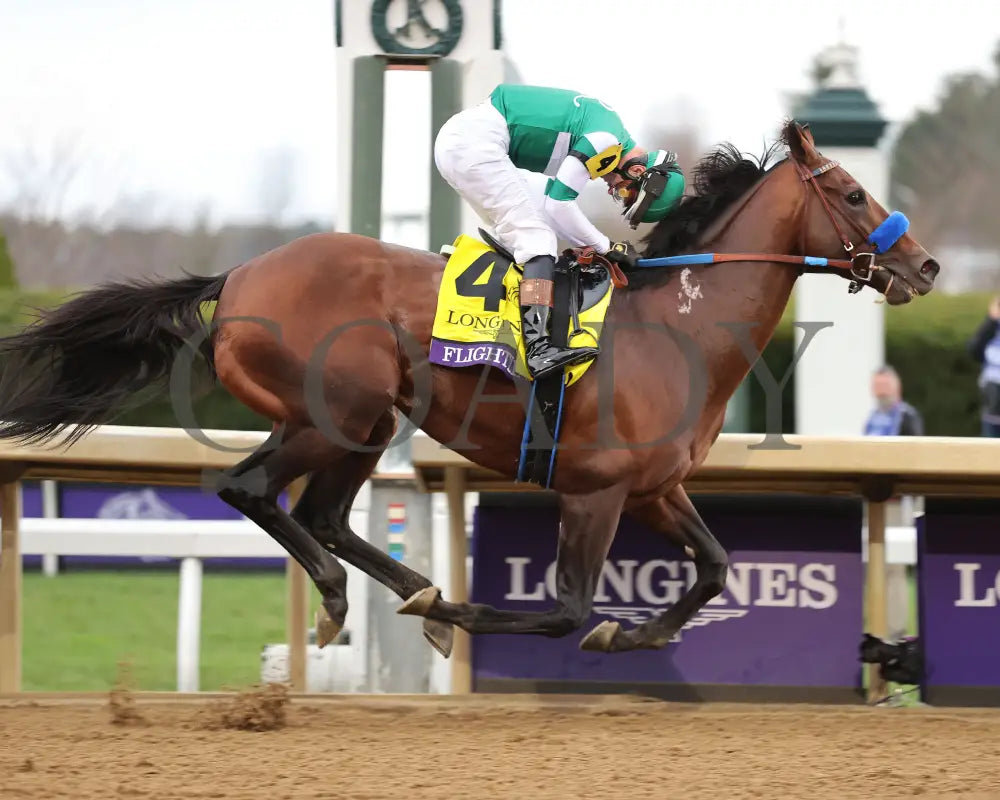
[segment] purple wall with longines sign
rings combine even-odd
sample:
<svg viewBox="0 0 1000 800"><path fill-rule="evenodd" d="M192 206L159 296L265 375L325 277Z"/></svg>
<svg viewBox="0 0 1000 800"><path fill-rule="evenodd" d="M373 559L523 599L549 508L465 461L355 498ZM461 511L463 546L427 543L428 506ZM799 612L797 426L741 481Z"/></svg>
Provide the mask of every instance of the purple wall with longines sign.
<svg viewBox="0 0 1000 800"><path fill-rule="evenodd" d="M241 520L243 516L216 496L197 487L188 487L100 484L67 482L57 484L59 516L66 518L230 520ZM62 556L59 564L64 568L83 567L173 565L178 559L165 558ZM235 559L213 558L204 561L206 567L257 569L284 569L285 560L280 558L245 558ZM22 503L24 517L43 517L41 484L29 481L23 483ZM25 568L38 568L41 556L24 556ZM282 495L282 507L287 507L287 498Z"/></svg>
<svg viewBox="0 0 1000 800"><path fill-rule="evenodd" d="M925 500L925 513L918 526L918 563L920 630L926 665L926 678L922 688L923 700L933 705L1000 705L1000 537L1000 500L932 499Z"/></svg>
<svg viewBox="0 0 1000 800"><path fill-rule="evenodd" d="M862 678L857 653L862 634L861 502L853 499L776 496L693 497L702 518L731 555L726 591L697 615L677 639L662 650L611 654L584 653L577 645L584 634L603 620L618 620L625 628L641 622L669 606L693 579L693 565L681 550L629 518L623 518L605 565L590 619L581 630L561 639L520 634L473 637L473 672L477 691L639 691L676 699L759 697L807 698L857 702ZM474 520L472 601L503 608L541 611L553 606L558 510L544 497L482 495Z"/></svg>

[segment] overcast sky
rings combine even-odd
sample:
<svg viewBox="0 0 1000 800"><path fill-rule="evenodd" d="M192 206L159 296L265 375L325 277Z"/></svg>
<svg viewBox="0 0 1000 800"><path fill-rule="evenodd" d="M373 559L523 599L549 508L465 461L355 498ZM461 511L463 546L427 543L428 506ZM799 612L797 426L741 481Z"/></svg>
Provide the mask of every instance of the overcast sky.
<svg viewBox="0 0 1000 800"><path fill-rule="evenodd" d="M0 164L23 161L26 147L45 157L57 140L74 140L84 155L70 205L106 208L116 200L139 217L185 220L198 208L209 208L213 222L252 219L266 209L260 180L269 157L273 170L285 162L272 153L293 152L295 172L288 217L330 224L336 212L336 93L331 0L0 0L0 109ZM505 48L526 82L562 86L605 98L640 133L653 114L694 114L706 145L726 138L757 154L785 114L784 95L806 88L809 62L817 50L836 41L841 16L848 41L860 48L862 78L885 114L896 123L933 104L947 73L991 69L990 57L1000 38L1000 3L995 0L724 0L503 0ZM418 209L426 204L429 146L426 76L392 72L387 85L388 121L406 125L386 143L386 207L393 210ZM13 189L0 170L0 201Z"/></svg>

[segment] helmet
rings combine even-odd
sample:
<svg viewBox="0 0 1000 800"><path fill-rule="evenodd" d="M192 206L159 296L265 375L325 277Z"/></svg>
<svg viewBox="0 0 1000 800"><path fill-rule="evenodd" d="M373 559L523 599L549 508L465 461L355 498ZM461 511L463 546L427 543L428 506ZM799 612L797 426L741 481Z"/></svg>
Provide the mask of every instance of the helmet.
<svg viewBox="0 0 1000 800"><path fill-rule="evenodd" d="M639 163L645 167L643 174L637 179L629 177L627 184L622 184L618 194L624 205L623 215L634 230L640 222L656 222L665 217L679 201L685 189L685 180L674 153L662 150L656 150L631 159L615 170L626 177L629 166Z"/></svg>

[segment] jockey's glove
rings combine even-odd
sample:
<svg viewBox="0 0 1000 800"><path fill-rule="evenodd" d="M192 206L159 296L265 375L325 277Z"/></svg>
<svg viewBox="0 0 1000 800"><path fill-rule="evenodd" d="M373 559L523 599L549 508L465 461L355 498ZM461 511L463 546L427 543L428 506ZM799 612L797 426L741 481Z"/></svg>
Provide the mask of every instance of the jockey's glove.
<svg viewBox="0 0 1000 800"><path fill-rule="evenodd" d="M612 242L610 248L604 255L608 260L616 263L626 269L633 269L637 267L638 253L632 243L628 241L623 241L619 242Z"/></svg>

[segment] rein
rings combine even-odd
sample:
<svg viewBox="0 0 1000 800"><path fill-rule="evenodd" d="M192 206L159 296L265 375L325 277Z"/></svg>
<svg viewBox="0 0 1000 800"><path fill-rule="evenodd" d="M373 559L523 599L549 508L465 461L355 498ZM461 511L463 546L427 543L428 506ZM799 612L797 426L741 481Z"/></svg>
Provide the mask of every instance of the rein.
<svg viewBox="0 0 1000 800"><path fill-rule="evenodd" d="M811 183L849 258L845 259L832 259L816 256L756 253L705 253L638 259L637 267L679 266L739 261L787 263L812 268L802 270L806 272L817 272L825 268L848 270L853 278L848 290L852 294L860 291L862 283L869 282L873 273L887 268L876 263L876 256L890 249L909 228L909 221L900 211L894 211L878 227L865 237L865 241L872 247L872 252L854 253L854 244L841 228L828 202L816 180L818 176L840 166L839 161L829 160L812 171L790 156L802 181ZM890 279L885 291L889 289L895 276L890 272Z"/></svg>

